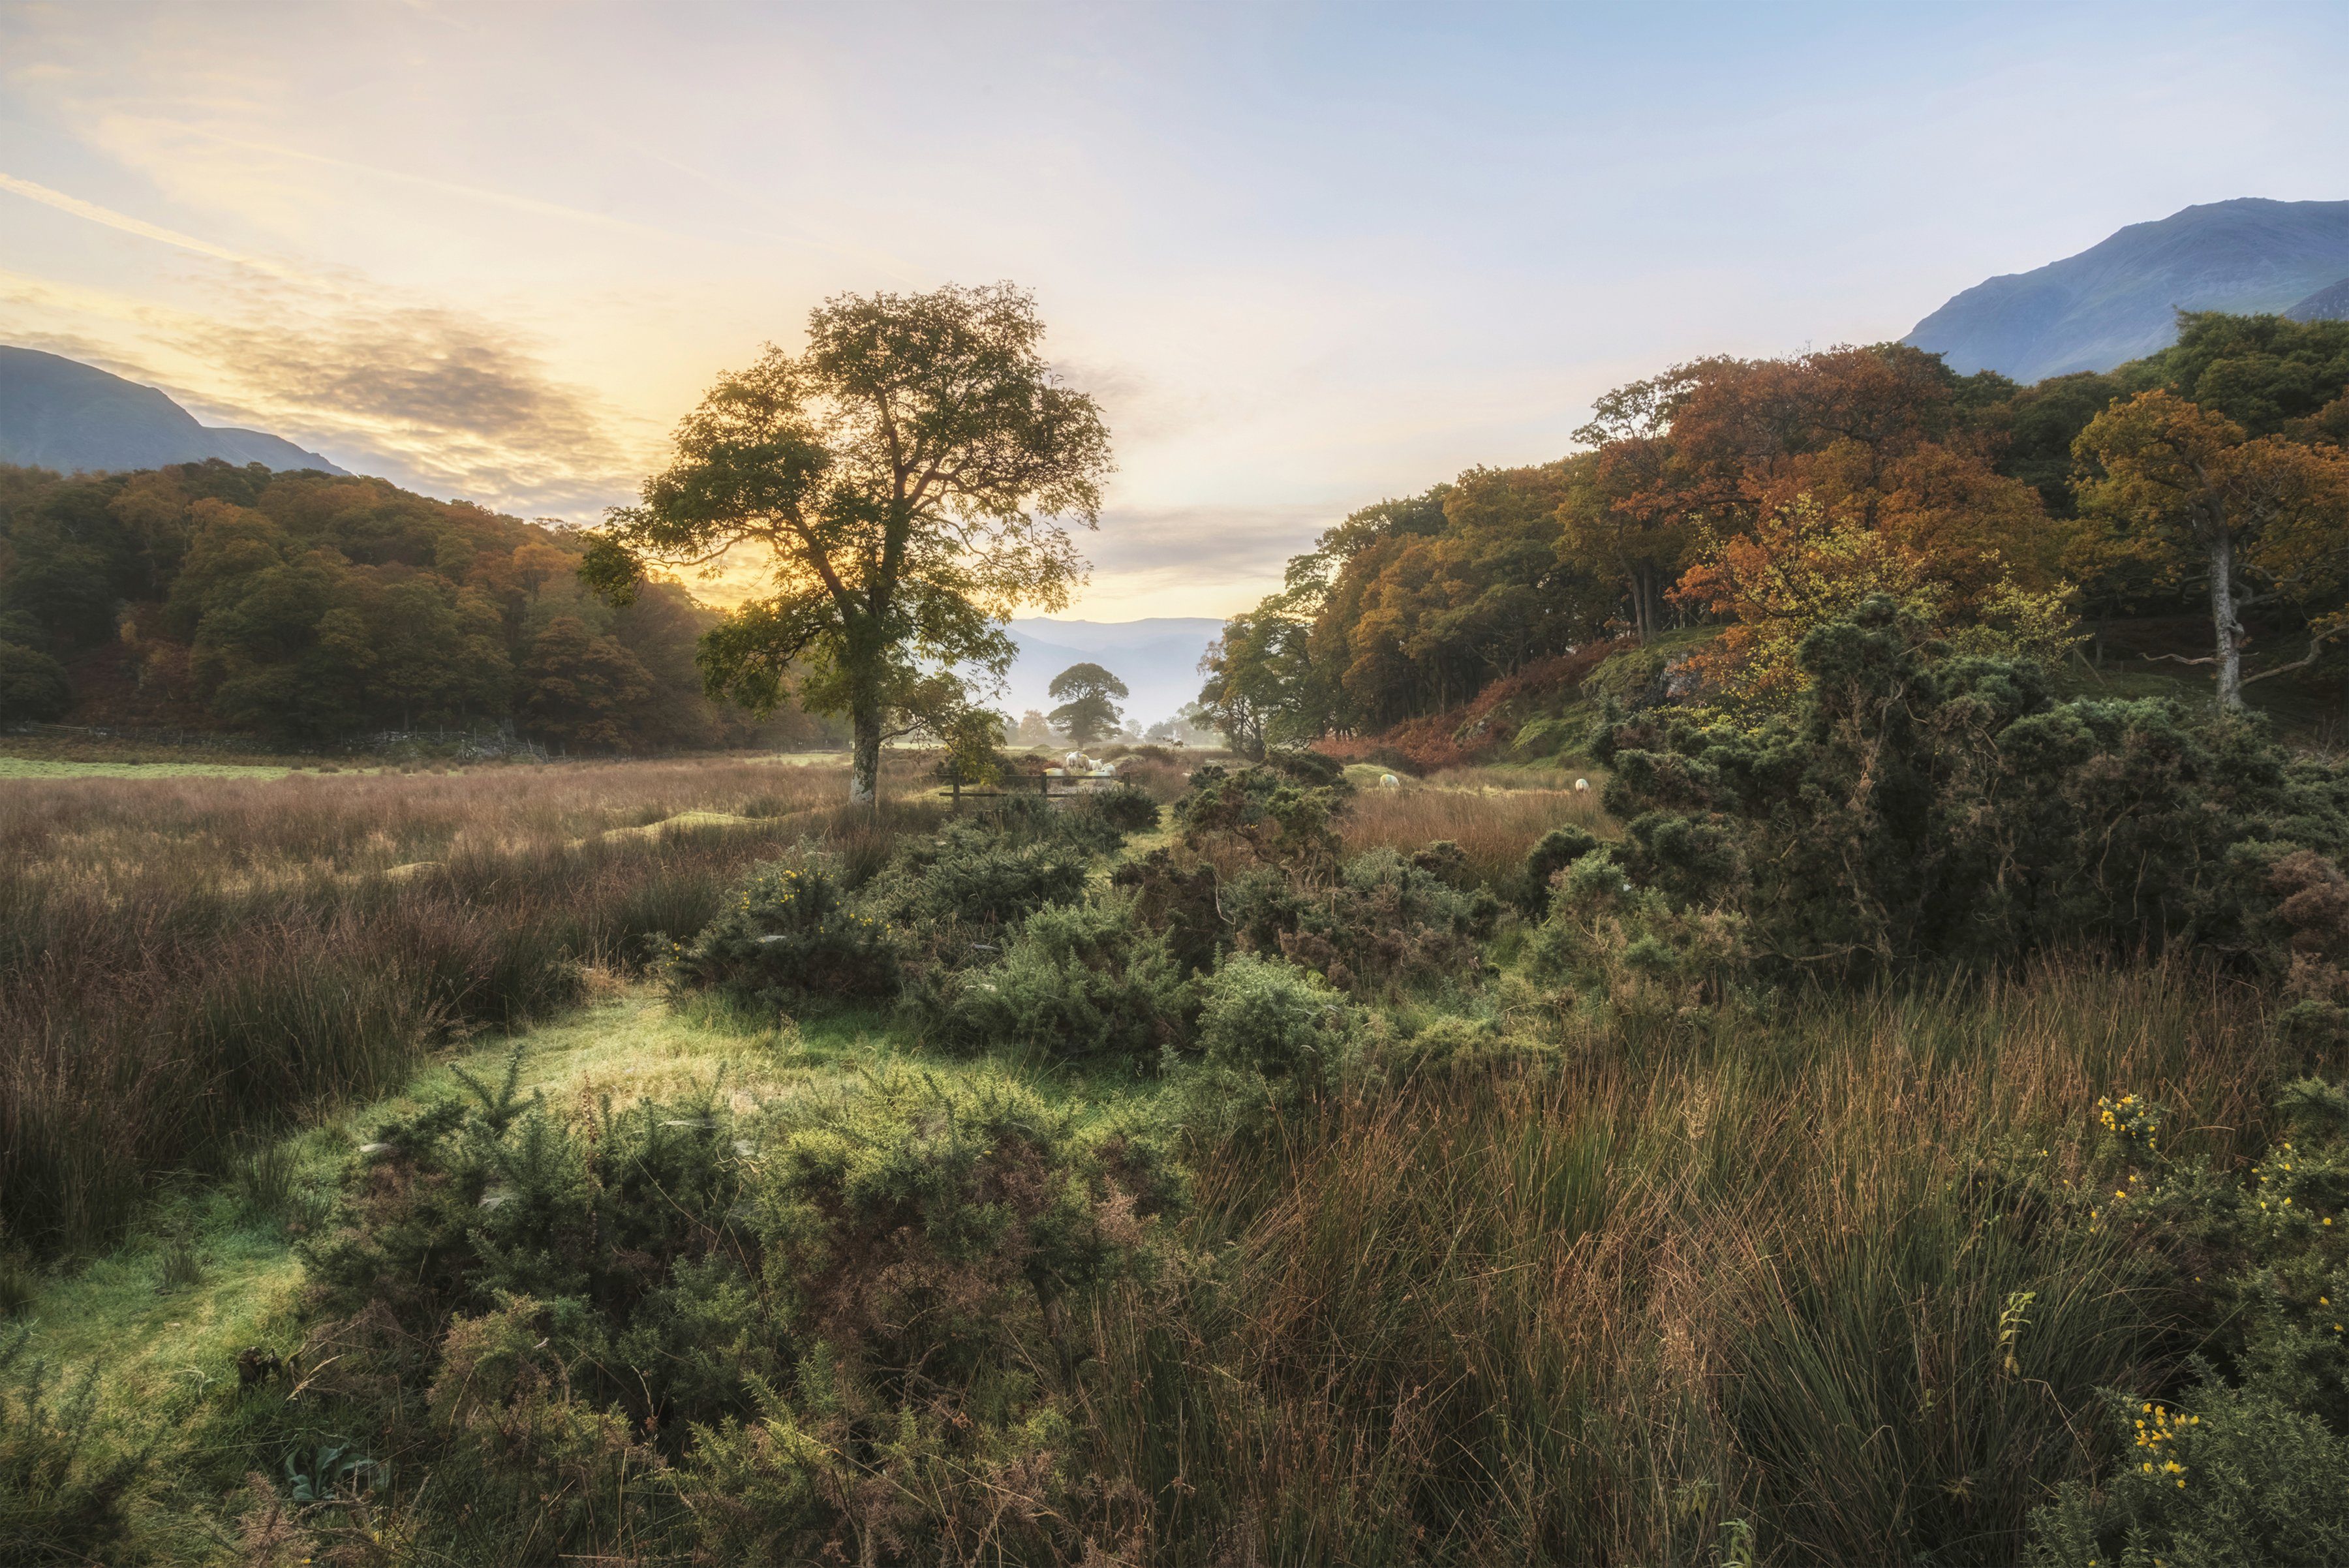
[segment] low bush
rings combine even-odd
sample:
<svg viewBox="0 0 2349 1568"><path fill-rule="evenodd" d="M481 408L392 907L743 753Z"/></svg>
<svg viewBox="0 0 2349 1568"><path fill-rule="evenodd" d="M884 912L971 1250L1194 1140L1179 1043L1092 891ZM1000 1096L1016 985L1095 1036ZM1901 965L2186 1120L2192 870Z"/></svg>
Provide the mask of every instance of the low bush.
<svg viewBox="0 0 2349 1568"><path fill-rule="evenodd" d="M1167 938L1141 924L1129 899L1101 904L1049 906L1029 916L997 961L983 967L941 972L916 994L915 1013L925 1036L952 1048L1030 1050L1057 1058L1122 1057L1152 1064L1187 1042L1195 989L1171 950Z"/></svg>
<svg viewBox="0 0 2349 1568"><path fill-rule="evenodd" d="M926 1076L881 1074L838 1096L802 1096L741 1114L713 1095L570 1118L516 1093L512 1077L379 1130L380 1158L354 1169L334 1233L307 1252L319 1304L348 1318L332 1385L393 1444L371 1459L391 1480L382 1501L418 1555L537 1562L614 1548L733 1561L819 1561L844 1542L870 1542L869 1561L964 1561L984 1549L1072 1561L1083 1544L1068 1532L1090 1481L1069 1412L1092 1298L1112 1286L1148 1287L1169 1255L1164 1221L1183 1207L1183 1189L1154 1144L1113 1121L1090 1123L993 1076L943 1086Z"/></svg>
<svg viewBox="0 0 2349 1568"><path fill-rule="evenodd" d="M119 1449L98 1429L97 1366L93 1362L78 1376L64 1376L27 1352L31 1326L0 1330L0 1542L9 1563L26 1565L87 1563L120 1544L125 1499L149 1461L146 1452Z"/></svg>
<svg viewBox="0 0 2349 1568"><path fill-rule="evenodd" d="M1238 952L1226 961L1206 983L1196 1034L1197 1044L1204 1067L1239 1088L1244 1099L1278 1101L1319 1093L1333 1076L1350 1031L1350 1012L1343 1000L1317 976L1291 962Z"/></svg>
<svg viewBox="0 0 2349 1568"><path fill-rule="evenodd" d="M768 863L753 871L735 888L719 915L688 942L670 944L664 970L672 991L714 990L739 1001L769 1009L814 1000L876 999L894 995L898 984L898 961L889 924L852 907L835 869L821 857Z"/></svg>
<svg viewBox="0 0 2349 1568"><path fill-rule="evenodd" d="M1258 867L1225 886L1221 905L1237 945L1259 953L1279 953L1347 990L1442 977L1474 977L1484 971L1480 944L1492 936L1502 907L1486 889L1461 890L1465 872L1456 850L1440 844L1408 857L1390 849L1372 850L1346 861L1329 883L1288 879L1271 867Z"/></svg>
<svg viewBox="0 0 2349 1568"><path fill-rule="evenodd" d="M2280 1097L2278 1138L2240 1180L2168 1151L2161 1115L2133 1095L2100 1106L2102 1158L2090 1183L2066 1195L2078 1222L2116 1231L2169 1262L2209 1335L2180 1386L2107 1390L2102 1413L2112 1460L2095 1484L2074 1483L2034 1520L2034 1568L2075 1568L2094 1560L2140 1568L2161 1563L2314 1565L2349 1560L2349 1095L2323 1081L2300 1080Z"/></svg>

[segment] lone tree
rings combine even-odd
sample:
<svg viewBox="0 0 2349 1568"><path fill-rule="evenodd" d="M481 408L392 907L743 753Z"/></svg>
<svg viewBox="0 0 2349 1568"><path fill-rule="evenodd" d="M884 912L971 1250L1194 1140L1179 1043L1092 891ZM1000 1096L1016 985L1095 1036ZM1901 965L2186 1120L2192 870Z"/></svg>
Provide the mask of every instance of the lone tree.
<svg viewBox="0 0 2349 1568"><path fill-rule="evenodd" d="M1088 745L1105 735L1115 732L1123 715L1112 700L1130 697L1129 689L1119 678L1100 665L1083 661L1063 670L1050 682L1047 694L1063 703L1048 715L1050 722L1062 729L1078 746Z"/></svg>
<svg viewBox="0 0 2349 1568"><path fill-rule="evenodd" d="M789 671L804 709L849 716L853 733L852 800L874 799L882 742L922 723L943 733L968 702L956 668L1002 675L1015 650L999 626L1023 604L1059 609L1086 569L1063 523L1097 526L1101 482L1112 469L1107 429L1092 399L1061 385L1039 353L1043 329L1029 294L1006 284L911 295L839 296L811 312L805 350L794 356L772 346L750 370L722 377L677 431L671 465L645 483L639 505L612 509L580 569L584 578L613 602L626 602L649 567L707 566L740 545L771 553L773 594L743 604L704 637L698 658L709 692L765 713L784 700Z"/></svg>

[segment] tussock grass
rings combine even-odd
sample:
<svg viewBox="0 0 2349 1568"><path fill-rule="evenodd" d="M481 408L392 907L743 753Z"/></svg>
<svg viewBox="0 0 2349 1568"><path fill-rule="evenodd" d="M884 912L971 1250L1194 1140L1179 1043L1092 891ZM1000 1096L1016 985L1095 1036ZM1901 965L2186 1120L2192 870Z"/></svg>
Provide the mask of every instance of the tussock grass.
<svg viewBox="0 0 2349 1568"><path fill-rule="evenodd" d="M1339 1101L1324 1122L1208 1155L1200 1170L1200 1244L1229 1260L1226 1289L1195 1292L1174 1314L1136 1292L1097 1313L1108 1392L1088 1408L1106 1450L1096 1462L1159 1500L1143 1526L1169 1562L1210 1561L1220 1542L1246 1561L1703 1563L1747 1531L1767 1562L2014 1562L2028 1510L2092 1463L2083 1416L2097 1386L2156 1386L2191 1344L2147 1262L2115 1241L2050 1224L1998 1176L2012 1157L2073 1168L2095 1095L2130 1085L2186 1108L2202 1149L2223 1159L2255 1134L2269 1050L2250 997L2184 965L2129 972L2059 965L1964 992L1816 1001L1767 1023L1710 1022L1693 1035L1568 1033L1562 1072L1474 1071Z"/></svg>
<svg viewBox="0 0 2349 1568"><path fill-rule="evenodd" d="M470 773L17 783L0 790L0 1227L43 1246L83 1247L118 1231L162 1172L225 1169L243 1129L274 1126L316 1104L388 1090L435 1041L481 1028L505 1028L579 1000L589 967L635 964L649 932L689 933L709 919L730 880L781 841L823 836L860 871L877 867L904 825L929 826L936 808L901 800L879 814L846 808L838 769L702 761L487 769ZM699 811L746 820L632 837L605 832Z"/></svg>

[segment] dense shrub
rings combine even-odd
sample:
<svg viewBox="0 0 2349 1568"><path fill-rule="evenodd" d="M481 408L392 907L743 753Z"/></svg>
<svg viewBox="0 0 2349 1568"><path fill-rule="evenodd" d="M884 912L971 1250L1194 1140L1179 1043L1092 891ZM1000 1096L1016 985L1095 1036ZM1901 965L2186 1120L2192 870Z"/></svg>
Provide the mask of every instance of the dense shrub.
<svg viewBox="0 0 2349 1568"><path fill-rule="evenodd" d="M2171 1262L2212 1331L2184 1387L2108 1391L2103 1413L2114 1459L2096 1485L2074 1484L2037 1517L2032 1563L2044 1568L2088 1563L2325 1564L2349 1559L2349 1096L2327 1084L2303 1079L2282 1096L2280 1138L2240 1180L2168 1154L2158 1113L2133 1095L2100 1106L2106 1157L2095 1185L2072 1200L2091 1223L2124 1231Z"/></svg>
<svg viewBox="0 0 2349 1568"><path fill-rule="evenodd" d="M1724 1003L1748 967L1744 919L1733 911L1696 909L1674 903L1657 889L1632 885L1611 849L1599 848L1583 855L1556 878L1550 913L1528 943L1526 968L1537 979L1564 982L1606 1011L1618 1023L1670 1024L1694 1022L1704 1009Z"/></svg>
<svg viewBox="0 0 2349 1568"><path fill-rule="evenodd" d="M1144 834L1157 830L1161 815L1159 805L1146 791L1133 784L1122 783L1081 799L1079 809L1090 813L1123 835Z"/></svg>
<svg viewBox="0 0 2349 1568"><path fill-rule="evenodd" d="M1757 951L1787 973L1889 975L1920 961L1998 966L2054 947L2084 945L2127 954L2185 941L2254 957L2280 971L2286 958L2261 931L2273 904L2264 868L2296 846L2336 857L2349 843L2349 769L2284 753L2256 721L2190 715L2170 701L2056 701L2035 666L1986 659L1932 659L1881 598L1850 620L1816 628L1802 643L1801 664L1814 684L1794 716L1746 731L1661 709L1610 730L1601 751L1615 771L1605 801L1630 829L1623 862L1632 879L1688 905L1733 904L1750 918Z"/></svg>
<svg viewBox="0 0 2349 1568"><path fill-rule="evenodd" d="M0 1330L0 1542L12 1564L78 1564L99 1560L94 1553L117 1546L121 1535L125 1497L147 1462L146 1453L113 1447L98 1428L98 1366L91 1364L78 1376L65 1376L27 1353L31 1325Z"/></svg>
<svg viewBox="0 0 2349 1568"><path fill-rule="evenodd" d="M1338 763L1317 753L1278 753L1282 765L1262 764L1232 772L1217 764L1205 764L1192 774L1190 790L1174 805L1174 822L1189 848L1228 858L1236 857L1307 875L1334 869L1342 851L1333 823L1352 793Z"/></svg>
<svg viewBox="0 0 2349 1568"><path fill-rule="evenodd" d="M1514 896L1518 907L1529 916L1537 919L1548 911L1553 877L1599 846L1599 839L1585 829L1571 826L1553 829L1540 838L1527 854Z"/></svg>
<svg viewBox="0 0 2349 1568"><path fill-rule="evenodd" d="M822 857L802 857L761 866L741 881L716 918L688 942L672 944L665 970L673 990L713 989L746 1002L775 1008L805 1001L886 997L896 991L899 966L887 923L851 907L836 871Z"/></svg>
<svg viewBox="0 0 2349 1568"><path fill-rule="evenodd" d="M1056 809L1041 800L1012 796L993 814L947 824L937 835L904 844L861 900L867 911L894 924L950 929L965 937L1014 923L1047 904L1071 901L1081 895L1093 859L1116 848L1123 834L1095 813Z"/></svg>
<svg viewBox="0 0 2349 1568"><path fill-rule="evenodd" d="M1440 977L1472 977L1483 971L1480 944L1491 937L1501 909L1498 900L1483 888L1464 891L1458 884L1466 879L1456 851L1440 844L1408 858L1392 849L1372 849L1346 861L1328 883L1288 879L1275 867L1258 867L1226 885L1221 903L1237 944L1253 951L1281 954L1344 989Z"/></svg>
<svg viewBox="0 0 2349 1568"><path fill-rule="evenodd" d="M1227 959L1207 983L1197 1031L1197 1044L1206 1067L1246 1085L1268 1088L1276 1097L1317 1092L1330 1080L1348 1034L1350 1016L1344 1002L1318 977L1290 962L1240 952Z"/></svg>
<svg viewBox="0 0 2349 1568"><path fill-rule="evenodd" d="M394 1500L419 1550L503 1549L534 1563L619 1542L731 1561L819 1561L842 1540L869 1542L865 1561L965 1561L984 1540L1052 1558L1080 1553L1063 1523L1084 1488L1065 1393L1082 1354L1088 1301L1107 1286L1150 1282L1166 1251L1162 1220L1182 1204L1181 1188L1154 1145L1112 1121L1090 1123L995 1077L942 1086L926 1076L882 1075L839 1096L802 1096L740 1115L713 1095L568 1119L502 1085L379 1129L386 1151L353 1172L336 1231L308 1251L320 1303L381 1326L345 1337L334 1384L388 1432L391 1409L418 1407L431 1462L388 1461L394 1479L413 1476Z"/></svg>
<svg viewBox="0 0 2349 1568"><path fill-rule="evenodd" d="M0 639L0 722L56 720L63 715L70 704L71 694L65 668L56 659L33 648Z"/></svg>
<svg viewBox="0 0 2349 1568"><path fill-rule="evenodd" d="M951 1047L968 1050L1004 1048L1036 1051L1058 1057L1122 1056L1150 1063L1187 1041L1195 990L1164 936L1141 924L1129 899L1101 904L1048 906L1029 916L997 961L983 967L939 972L916 994L916 1012L926 1035Z"/></svg>

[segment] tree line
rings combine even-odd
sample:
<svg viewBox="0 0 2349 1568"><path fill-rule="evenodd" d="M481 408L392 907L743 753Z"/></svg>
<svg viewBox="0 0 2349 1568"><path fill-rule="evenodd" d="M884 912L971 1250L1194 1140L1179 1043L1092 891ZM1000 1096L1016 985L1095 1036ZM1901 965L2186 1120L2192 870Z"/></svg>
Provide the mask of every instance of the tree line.
<svg viewBox="0 0 2349 1568"><path fill-rule="evenodd" d="M1839 348L1783 359L1702 358L1609 392L1574 438L1584 450L1545 465L1474 470L1417 495L1362 507L1288 563L1283 587L1228 623L1203 665L1202 706L1242 748L1379 730L1449 709L1536 661L1610 637L1651 643L1677 627L1720 627L1694 666L1722 699L1784 711L1806 680L1795 652L1806 630L1882 594L1930 633L1965 650L2057 657L2115 621L2204 612L2207 652L2168 656L2214 670L2220 705L2240 707L2246 684L2292 671L2339 672L2349 605L2349 323L2184 313L2176 346L2109 372L2066 375L2025 387L1991 371L1958 376L1937 356L1899 344Z"/></svg>
<svg viewBox="0 0 2349 1568"><path fill-rule="evenodd" d="M740 742L755 733L750 720L704 697L695 649L719 618L674 582L653 583L623 607L599 601L577 579L586 541L572 532L406 492L383 481L212 462L135 472L67 476L35 469L0 468L0 721L52 720L79 711L109 722L157 722L233 730L304 744L381 730L510 725L529 737L572 749L633 752ZM771 738L820 739L821 728L796 712L766 732Z"/></svg>

